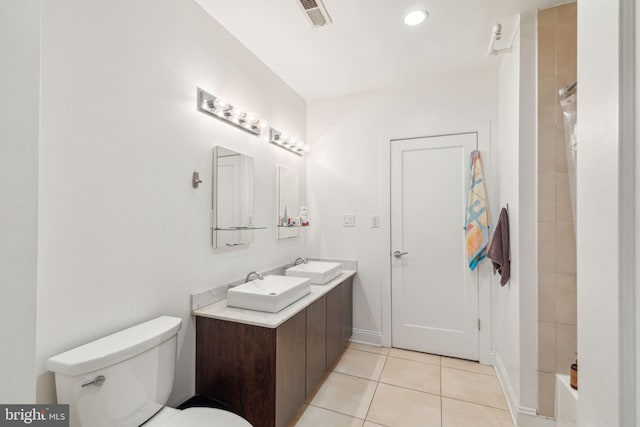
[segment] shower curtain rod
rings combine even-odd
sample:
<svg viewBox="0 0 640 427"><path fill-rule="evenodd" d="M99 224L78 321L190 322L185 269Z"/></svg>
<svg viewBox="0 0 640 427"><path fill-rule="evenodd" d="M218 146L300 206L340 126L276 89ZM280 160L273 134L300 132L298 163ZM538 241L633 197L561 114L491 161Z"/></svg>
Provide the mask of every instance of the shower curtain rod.
<svg viewBox="0 0 640 427"><path fill-rule="evenodd" d="M577 82L575 82L571 84L561 89L560 89L558 93L561 98L566 98L575 92L577 86Z"/></svg>

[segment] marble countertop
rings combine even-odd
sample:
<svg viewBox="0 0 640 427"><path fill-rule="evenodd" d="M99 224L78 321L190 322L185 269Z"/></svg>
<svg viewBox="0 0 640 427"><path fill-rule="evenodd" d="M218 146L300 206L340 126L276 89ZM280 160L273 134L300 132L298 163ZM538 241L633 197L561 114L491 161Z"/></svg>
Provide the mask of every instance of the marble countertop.
<svg viewBox="0 0 640 427"><path fill-rule="evenodd" d="M344 281L356 274L356 270L343 270L341 274L331 281L324 285L311 285L311 292L307 295L277 313L272 313L229 307L226 299L217 302L192 311L192 315L230 321L257 326L271 328L277 327L307 307Z"/></svg>

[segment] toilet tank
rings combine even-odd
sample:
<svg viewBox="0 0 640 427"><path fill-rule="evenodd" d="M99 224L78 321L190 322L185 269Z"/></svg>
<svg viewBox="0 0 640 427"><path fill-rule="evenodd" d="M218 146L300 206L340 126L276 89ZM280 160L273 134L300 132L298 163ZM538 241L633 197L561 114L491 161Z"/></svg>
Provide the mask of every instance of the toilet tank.
<svg viewBox="0 0 640 427"><path fill-rule="evenodd" d="M177 350L177 335L181 325L181 318L162 316L62 353L47 360L47 369L54 372L57 392L58 403L70 404L70 427L136 427L151 417L165 405L172 389L175 371Z"/></svg>

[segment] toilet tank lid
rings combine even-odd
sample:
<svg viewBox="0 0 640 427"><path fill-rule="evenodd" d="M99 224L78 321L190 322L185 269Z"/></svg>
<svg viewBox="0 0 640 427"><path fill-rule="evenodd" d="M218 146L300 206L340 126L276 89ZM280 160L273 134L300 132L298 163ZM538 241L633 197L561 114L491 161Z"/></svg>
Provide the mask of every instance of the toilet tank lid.
<svg viewBox="0 0 640 427"><path fill-rule="evenodd" d="M56 373L71 376L81 375L99 369L107 367L133 357L161 344L175 335L179 331L181 324L181 318L166 316L162 316L80 346L52 357L46 362L47 369Z"/></svg>

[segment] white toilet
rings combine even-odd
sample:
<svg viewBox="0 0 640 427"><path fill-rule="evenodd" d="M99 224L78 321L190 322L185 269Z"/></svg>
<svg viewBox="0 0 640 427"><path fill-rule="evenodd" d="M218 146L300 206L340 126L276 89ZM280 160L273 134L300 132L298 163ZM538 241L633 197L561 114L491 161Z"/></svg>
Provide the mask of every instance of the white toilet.
<svg viewBox="0 0 640 427"><path fill-rule="evenodd" d="M179 410L165 406L173 386L177 351L177 335L181 325L181 318L163 316L89 343L53 357L47 361L47 368L55 373L58 402L70 405L70 427L137 427L144 423L144 427L200 427L213 426L236 427L252 427L246 420L228 411L209 408L191 408Z"/></svg>

